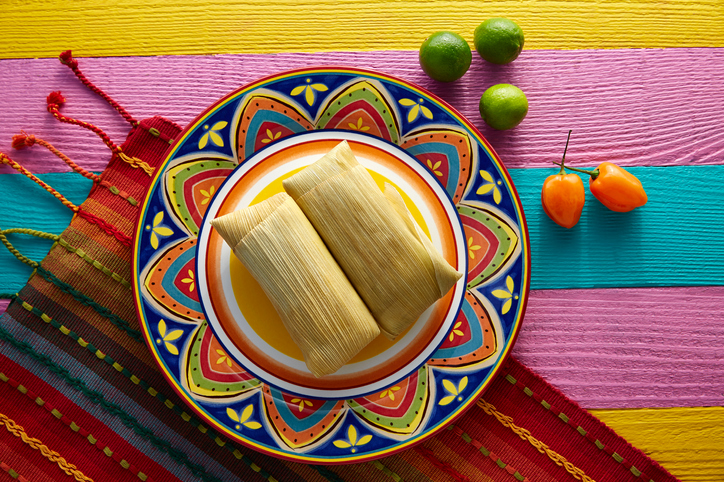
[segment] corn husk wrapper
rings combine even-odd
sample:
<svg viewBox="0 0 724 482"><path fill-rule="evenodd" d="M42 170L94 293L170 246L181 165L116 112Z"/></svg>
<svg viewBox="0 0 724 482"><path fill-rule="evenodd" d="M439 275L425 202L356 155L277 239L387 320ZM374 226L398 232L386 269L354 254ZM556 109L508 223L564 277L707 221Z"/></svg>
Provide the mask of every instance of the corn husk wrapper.
<svg viewBox="0 0 724 482"><path fill-rule="evenodd" d="M315 377L334 373L380 333L374 319L312 226L294 201L286 193L280 193L263 202L215 219L211 223L267 294L293 340L302 351L306 365Z"/></svg>
<svg viewBox="0 0 724 482"><path fill-rule="evenodd" d="M387 183L384 195L367 170L357 162L347 142L343 141L320 160L284 181L283 187L297 203L319 234L379 324L382 332L393 340L437 300L446 294L462 275L445 260L418 226L397 190Z"/></svg>

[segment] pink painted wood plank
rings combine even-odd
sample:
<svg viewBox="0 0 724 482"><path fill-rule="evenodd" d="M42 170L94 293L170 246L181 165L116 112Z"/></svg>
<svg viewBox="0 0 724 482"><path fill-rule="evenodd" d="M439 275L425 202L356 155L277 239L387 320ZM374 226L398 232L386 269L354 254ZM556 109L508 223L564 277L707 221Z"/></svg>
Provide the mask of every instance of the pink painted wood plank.
<svg viewBox="0 0 724 482"><path fill-rule="evenodd" d="M618 408L724 406L724 287L556 290L532 291L523 326L513 353L518 359L586 408Z"/></svg>
<svg viewBox="0 0 724 482"><path fill-rule="evenodd" d="M724 406L724 305L724 287L555 290L540 290L531 292L523 327L513 351L514 356L587 409ZM0 312L4 312L7 301L0 303Z"/></svg>
<svg viewBox="0 0 724 482"><path fill-rule="evenodd" d="M594 165L606 159L624 165L676 165L721 164L724 151L724 110L718 108L724 104L724 49L628 49L624 50L526 51L509 66L493 66L475 56L471 69L459 82L443 85L427 78L419 68L416 51L336 52L300 54L95 58L81 59L81 67L87 75L138 118L161 114L184 125L222 95L262 76L293 68L335 64L375 69L415 82L443 97L478 126L510 168L541 167L560 157L568 128L575 129L567 157L573 165ZM45 111L45 97L51 90L61 90L69 98L63 112L102 126L119 143L128 130L118 114L82 86L67 68L54 59L0 60L0 82L5 93L0 98L0 150L10 150L10 137L22 129L46 138L87 169L102 170L109 153L93 134L76 127L61 125ZM504 82L514 83L527 93L531 109L524 123L512 131L498 132L486 127L478 115L478 98L489 85ZM38 147L29 152L16 153L16 159L38 172L64 171L68 169Z"/></svg>

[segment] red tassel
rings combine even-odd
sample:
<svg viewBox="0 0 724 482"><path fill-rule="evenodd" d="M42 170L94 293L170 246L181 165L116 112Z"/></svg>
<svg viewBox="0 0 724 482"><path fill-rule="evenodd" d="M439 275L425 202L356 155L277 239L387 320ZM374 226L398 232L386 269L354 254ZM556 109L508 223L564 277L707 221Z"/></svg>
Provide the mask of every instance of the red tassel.
<svg viewBox="0 0 724 482"><path fill-rule="evenodd" d="M76 69L78 65L78 61L72 57L72 53L71 49L63 52L59 55L60 62L68 66L72 69Z"/></svg>
<svg viewBox="0 0 724 482"><path fill-rule="evenodd" d="M28 135L23 132L20 134L14 135L12 139L12 147L15 149L22 149L25 147L30 147L34 145L36 141L36 137L32 135Z"/></svg>
<svg viewBox="0 0 724 482"><path fill-rule="evenodd" d="M21 131L21 134L13 136L12 146L16 149L21 149L25 147L30 147L37 144L45 147L61 159L75 171L87 178L91 179L95 182L98 182L110 189L112 186L107 183L105 185L98 175L87 171L76 164L72 160L43 139L37 138L33 135ZM118 193L120 195L120 189Z"/></svg>
<svg viewBox="0 0 724 482"><path fill-rule="evenodd" d="M117 146L103 130L92 124L62 115L59 111L60 106L65 102L65 99L58 90L48 95L47 100L47 111L60 121L83 127L97 134L109 148L125 162L129 163L134 168L140 168L150 176L152 176L154 169L144 161L140 159L126 155L119 146Z"/></svg>
<svg viewBox="0 0 724 482"><path fill-rule="evenodd" d="M56 91L50 93L47 97L46 101L48 106L48 110L55 109L59 109L61 105L62 105L67 101L63 96L60 91Z"/></svg>
<svg viewBox="0 0 724 482"><path fill-rule="evenodd" d="M107 94L88 80L79 68L78 61L73 58L70 49L61 53L59 57L61 63L68 66L83 84L100 96L122 115L122 117L134 127L138 126L139 122L130 115L121 105L116 102Z"/></svg>

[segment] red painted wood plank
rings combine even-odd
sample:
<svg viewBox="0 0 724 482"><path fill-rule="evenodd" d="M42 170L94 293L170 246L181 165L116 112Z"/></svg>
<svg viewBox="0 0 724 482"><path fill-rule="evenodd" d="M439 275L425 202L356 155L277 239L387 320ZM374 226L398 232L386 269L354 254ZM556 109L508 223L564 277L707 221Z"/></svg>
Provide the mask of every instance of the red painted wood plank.
<svg viewBox="0 0 724 482"><path fill-rule="evenodd" d="M513 353L518 359L586 408L618 408L724 406L724 400L724 287L690 287L682 288L556 290L532 291L523 327Z"/></svg>
<svg viewBox="0 0 724 482"><path fill-rule="evenodd" d="M721 164L724 151L724 111L718 107L724 103L724 49L630 49L624 50L526 51L509 66L493 66L476 57L469 72L458 82L444 85L428 79L419 68L416 51L336 52L301 54L96 58L80 59L83 71L138 118L159 114L185 125L212 102L230 91L260 77L285 70L307 66L335 64L375 69L415 82L442 96L480 128L510 168L550 166L549 162L560 157L568 128L574 129L567 157L573 165L594 165L606 159L624 165L676 165ZM0 151L10 151L10 137L23 129L47 139L87 169L102 170L110 153L93 134L76 127L58 124L45 110L45 97L51 90L61 90L69 98L63 112L102 126L119 143L125 135L128 127L112 109L83 87L66 67L54 59L0 60L0 81L5 93L0 99ZM478 98L489 85L503 82L515 83L527 93L530 103L529 117L516 129L504 132L493 131L479 119ZM31 151L14 154L17 159L36 172L67 171L64 165L37 146Z"/></svg>

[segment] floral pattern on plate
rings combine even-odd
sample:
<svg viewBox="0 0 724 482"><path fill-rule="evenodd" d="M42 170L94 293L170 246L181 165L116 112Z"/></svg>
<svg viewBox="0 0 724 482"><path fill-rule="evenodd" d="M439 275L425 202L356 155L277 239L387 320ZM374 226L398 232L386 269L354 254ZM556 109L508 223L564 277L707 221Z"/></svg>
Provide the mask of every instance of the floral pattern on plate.
<svg viewBox="0 0 724 482"><path fill-rule="evenodd" d="M530 255L523 212L512 182L496 154L474 127L451 107L418 87L383 74L351 69L321 68L278 74L237 90L212 106L182 133L155 179L138 222L134 267L138 309L145 336L162 371L181 396L208 422L233 440L276 456L312 463L358 462L389 455L437 432L462 411L473 405L489 383L513 344L521 324L529 287ZM403 148L435 175L457 207L465 232L468 257L467 291L456 321L431 359L409 377L375 393L349 400L307 398L285 392L254 377L225 352L206 323L195 289L194 244L204 212L225 177L251 154L293 134L324 129L349 130L384 139Z"/></svg>

